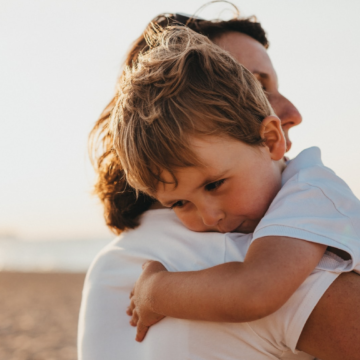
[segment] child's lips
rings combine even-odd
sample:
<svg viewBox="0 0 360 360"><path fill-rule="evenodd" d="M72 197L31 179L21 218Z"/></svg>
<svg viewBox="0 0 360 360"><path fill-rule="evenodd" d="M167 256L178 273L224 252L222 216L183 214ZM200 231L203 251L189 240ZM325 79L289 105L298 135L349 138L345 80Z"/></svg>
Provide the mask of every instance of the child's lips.
<svg viewBox="0 0 360 360"><path fill-rule="evenodd" d="M252 220L244 219L236 229L231 232L235 232L244 233L246 234L254 232L254 231L260 220Z"/></svg>
<svg viewBox="0 0 360 360"><path fill-rule="evenodd" d="M235 225L224 224L220 224L219 223L217 232L218 231L222 233L235 232L239 233L243 233L245 234L254 232L254 231L260 220L256 220L244 219L239 223L241 224L233 226Z"/></svg>
<svg viewBox="0 0 360 360"><path fill-rule="evenodd" d="M245 221L244 219L240 224L240 225L237 226L235 230L231 231L234 232L243 232L243 229L242 228Z"/></svg>
<svg viewBox="0 0 360 360"><path fill-rule="evenodd" d="M234 227L233 225L226 224L220 223L222 224L218 224L217 229L218 227L217 231L219 231L221 233L225 233L236 232L238 227L234 230L233 231Z"/></svg>
<svg viewBox="0 0 360 360"><path fill-rule="evenodd" d="M219 231L223 233L232 232L244 232L240 230L242 227L245 221L245 219L241 221L240 225L235 225L235 229L233 224L231 227L231 225L226 227L226 230L219 225Z"/></svg>

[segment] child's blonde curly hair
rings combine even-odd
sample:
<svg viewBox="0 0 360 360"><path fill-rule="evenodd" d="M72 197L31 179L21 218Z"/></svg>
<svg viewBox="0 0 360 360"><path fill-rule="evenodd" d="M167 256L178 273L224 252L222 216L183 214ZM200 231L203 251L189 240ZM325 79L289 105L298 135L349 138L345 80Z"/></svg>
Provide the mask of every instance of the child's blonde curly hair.
<svg viewBox="0 0 360 360"><path fill-rule="evenodd" d="M114 233L118 234L125 230L135 228L139 223L140 215L150 207L154 202L153 198L144 193L135 191L127 182L124 170L113 146L113 139L110 130L110 118L117 101L117 96L114 96L105 108L91 130L88 145L90 159L96 174L96 178L94 186L94 192L99 198L104 208L104 216L106 224ZM265 31L254 16L247 18L239 17L239 10L238 15L230 20L204 20L192 19L185 25L194 31L207 37L212 41L223 34L234 31L249 36L267 49L269 44ZM137 61L139 54L147 52L150 48L145 39L146 35L155 22L164 28L178 24L175 14L159 14L147 26L143 34L134 41L126 57L124 65L132 67L133 61ZM121 75L118 81L121 82Z"/></svg>
<svg viewBox="0 0 360 360"><path fill-rule="evenodd" d="M113 145L119 157L126 174L128 183L136 189L151 195L155 195L158 183L162 181L161 173L165 170L171 173L176 185L175 169L181 167L200 165L188 142L191 136L215 135L220 136L225 135L254 146L262 144L262 139L259 132L262 120L273 113L272 109L260 85L253 75L226 52L211 42L208 38L182 26L169 27L164 30L156 26L148 41L151 45L150 50L140 55L132 67L127 68L120 83L117 101L111 117L111 128L114 141Z"/></svg>

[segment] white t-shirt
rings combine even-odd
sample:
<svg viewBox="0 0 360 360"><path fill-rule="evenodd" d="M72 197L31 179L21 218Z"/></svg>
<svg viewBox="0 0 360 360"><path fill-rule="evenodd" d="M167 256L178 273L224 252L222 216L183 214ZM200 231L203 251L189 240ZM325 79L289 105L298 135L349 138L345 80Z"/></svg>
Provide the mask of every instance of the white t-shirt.
<svg viewBox="0 0 360 360"><path fill-rule="evenodd" d="M129 325L129 318L125 312L129 302L129 294L142 271L141 266L148 259L160 260L170 271L183 271L198 270L210 267L226 262L243 260L252 239L252 234L220 233L198 233L190 231L183 226L170 209L149 210L143 215L140 228L126 232L102 250L93 263L86 277L80 314L78 340L79 360L237 360L242 359L246 360L293 359L303 360L314 359L310 355L296 351L296 345L304 325L315 306L338 274L316 269L305 281L281 309L262 319L248 323L221 323L181 320L168 317L151 327L143 343L136 343L135 338L136 330Z"/></svg>
<svg viewBox="0 0 360 360"><path fill-rule="evenodd" d="M346 252L351 256L351 260L346 261L330 252L326 252L318 267L320 269L332 271L340 273L353 270L360 273L360 202L352 192L346 183L331 170L323 165L319 148L313 147L303 151L295 158L289 161L282 175L282 187L270 206L267 212L256 228L253 237L253 241L264 236L284 236L302 239L340 249Z"/></svg>

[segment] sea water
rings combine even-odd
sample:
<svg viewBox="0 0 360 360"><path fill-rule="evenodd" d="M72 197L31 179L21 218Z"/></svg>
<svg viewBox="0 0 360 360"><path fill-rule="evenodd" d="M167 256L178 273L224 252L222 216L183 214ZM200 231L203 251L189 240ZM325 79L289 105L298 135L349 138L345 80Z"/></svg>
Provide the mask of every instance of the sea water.
<svg viewBox="0 0 360 360"><path fill-rule="evenodd" d="M72 272L85 272L98 252L111 241L109 239L89 240L71 240L31 241L7 238L0 238L0 270L7 271L49 271Z"/></svg>

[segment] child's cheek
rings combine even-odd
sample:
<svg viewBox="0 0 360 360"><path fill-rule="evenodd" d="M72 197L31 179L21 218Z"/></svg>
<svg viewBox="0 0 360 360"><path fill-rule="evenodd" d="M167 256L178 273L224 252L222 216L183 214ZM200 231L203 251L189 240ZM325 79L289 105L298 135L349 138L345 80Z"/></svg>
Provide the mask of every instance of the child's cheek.
<svg viewBox="0 0 360 360"><path fill-rule="evenodd" d="M209 231L210 229L204 225L204 224L201 218L197 213L196 211L189 211L185 212L184 210L180 209L179 210L175 210L175 212L178 217L185 227L192 231L199 232Z"/></svg>

